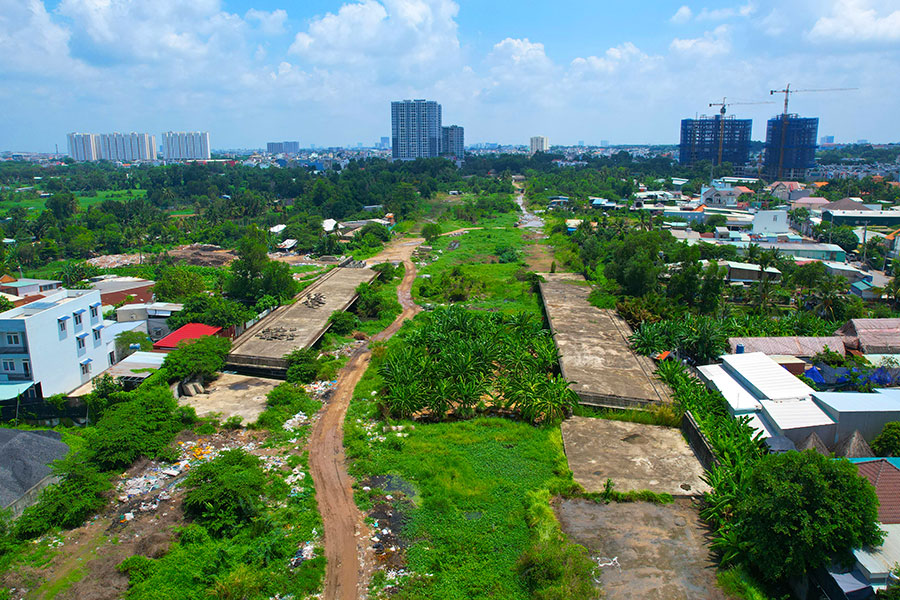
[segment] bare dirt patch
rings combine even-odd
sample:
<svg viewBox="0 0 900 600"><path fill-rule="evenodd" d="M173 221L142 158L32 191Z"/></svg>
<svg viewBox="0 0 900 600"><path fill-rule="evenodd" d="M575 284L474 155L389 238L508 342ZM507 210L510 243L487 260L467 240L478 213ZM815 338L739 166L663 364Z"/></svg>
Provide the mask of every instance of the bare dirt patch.
<svg viewBox="0 0 900 600"><path fill-rule="evenodd" d="M193 406L200 417L218 414L222 420L235 416L241 417L244 424L254 423L266 407L266 395L281 382L279 380L233 374L222 374L207 387L207 393L179 399L179 404Z"/></svg>
<svg viewBox="0 0 900 600"><path fill-rule="evenodd" d="M554 262L554 258L551 249L543 243L536 241L525 247L525 259L529 270L540 273L550 272ZM527 240L529 236L527 233L525 237Z"/></svg>
<svg viewBox="0 0 900 600"><path fill-rule="evenodd" d="M602 568L601 578L605 597L611 600L639 598L647 600L723 600L727 597L716 586L716 567L708 549L708 534L691 500L681 499L672 504L663 505L641 502L603 505L581 499L561 500L555 508L562 530L576 542L585 546L595 558L608 565ZM615 559L618 566L609 564Z"/></svg>
<svg viewBox="0 0 900 600"><path fill-rule="evenodd" d="M602 492L607 478L612 479L617 491L644 490L681 496L700 494L710 488L701 479L703 468L682 436L679 429L586 417L571 417L562 423L561 427L566 455L575 480L590 492Z"/></svg>

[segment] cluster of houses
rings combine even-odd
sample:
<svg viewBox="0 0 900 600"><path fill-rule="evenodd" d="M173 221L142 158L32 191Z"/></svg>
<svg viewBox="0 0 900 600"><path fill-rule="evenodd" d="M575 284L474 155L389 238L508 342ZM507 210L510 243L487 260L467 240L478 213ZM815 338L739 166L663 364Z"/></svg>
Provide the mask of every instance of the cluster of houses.
<svg viewBox="0 0 900 600"><path fill-rule="evenodd" d="M829 337L746 337L729 339L732 353L722 356L719 363L697 367L697 373L707 386L721 393L732 417L744 420L772 451L813 450L828 456L845 457L859 464L859 472L873 484L880 500L879 519L887 535L884 544L878 548L864 548L855 550L856 564L851 568L835 567L818 571L815 576L824 589L833 590L836 598L867 598L893 581L891 572L900 562L900 458L875 456L869 444L879 435L887 423L900 421L900 388L895 387L900 381L900 319L853 319ZM841 355L852 354L866 359L875 370L861 370L814 365L811 358L827 350ZM826 390L856 378L865 378L871 391L818 391L800 379L802 374Z"/></svg>

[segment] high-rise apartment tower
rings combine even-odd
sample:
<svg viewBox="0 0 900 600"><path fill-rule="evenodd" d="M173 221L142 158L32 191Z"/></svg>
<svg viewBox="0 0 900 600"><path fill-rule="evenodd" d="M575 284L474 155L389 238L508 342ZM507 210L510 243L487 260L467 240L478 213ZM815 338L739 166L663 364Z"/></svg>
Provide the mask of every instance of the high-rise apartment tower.
<svg viewBox="0 0 900 600"><path fill-rule="evenodd" d="M703 116L698 119L682 119L681 124L680 153L680 164L689 166L705 160L717 165L725 162L735 165L745 165L749 159L752 123L752 119L737 119L733 116L716 115L712 117Z"/></svg>
<svg viewBox="0 0 900 600"><path fill-rule="evenodd" d="M538 152L548 152L550 148L549 138L545 136L534 136L530 138L530 148L531 154Z"/></svg>
<svg viewBox="0 0 900 600"><path fill-rule="evenodd" d="M438 102L421 99L411 100L395 101L391 103L392 144L392 158L396 160L413 160L419 158L430 158L439 156L441 152L442 125L441 116L441 106Z"/></svg>
<svg viewBox="0 0 900 600"><path fill-rule="evenodd" d="M167 160L208 160L210 157L210 144L208 132L170 132L163 133L163 158Z"/></svg>
<svg viewBox="0 0 900 600"><path fill-rule="evenodd" d="M464 158L465 153L464 134L464 128L456 125L442 127L442 133L441 154L460 159Z"/></svg>

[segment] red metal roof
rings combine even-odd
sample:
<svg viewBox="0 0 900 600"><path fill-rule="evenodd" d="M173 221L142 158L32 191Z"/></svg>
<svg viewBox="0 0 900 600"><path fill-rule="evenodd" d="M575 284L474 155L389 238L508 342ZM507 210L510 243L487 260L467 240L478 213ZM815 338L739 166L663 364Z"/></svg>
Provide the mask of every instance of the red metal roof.
<svg viewBox="0 0 900 600"><path fill-rule="evenodd" d="M190 323L185 325L153 344L153 348L157 350L170 350L176 348L180 342L187 340L195 340L205 336L210 336L218 334L223 329L220 327L215 327L199 323Z"/></svg>
<svg viewBox="0 0 900 600"><path fill-rule="evenodd" d="M865 462L857 463L859 474L867 479L875 487L879 501L878 517L881 524L900 524L900 470L895 467L888 461L884 459L879 459Z"/></svg>

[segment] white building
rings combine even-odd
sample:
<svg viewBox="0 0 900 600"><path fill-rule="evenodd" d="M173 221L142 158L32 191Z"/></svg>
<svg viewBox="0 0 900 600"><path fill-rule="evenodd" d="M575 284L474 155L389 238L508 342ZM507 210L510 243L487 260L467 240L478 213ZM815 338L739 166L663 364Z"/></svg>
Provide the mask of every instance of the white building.
<svg viewBox="0 0 900 600"><path fill-rule="evenodd" d="M208 132L170 132L163 133L162 141L163 145L163 158L167 160L210 160L210 141Z"/></svg>
<svg viewBox="0 0 900 600"><path fill-rule="evenodd" d="M787 211L779 210L761 210L754 215L752 226L752 233L762 235L787 233L790 231L788 223L788 216Z"/></svg>
<svg viewBox="0 0 900 600"><path fill-rule="evenodd" d="M115 133L100 134L99 139L100 148L99 149L100 159L116 161L147 161L156 160L156 137L146 133Z"/></svg>
<svg viewBox="0 0 900 600"><path fill-rule="evenodd" d="M530 150L531 154L538 152L548 152L550 148L549 138L545 136L534 136L530 138Z"/></svg>
<svg viewBox="0 0 900 600"><path fill-rule="evenodd" d="M109 353L114 340L104 340L100 293L95 290L70 290L60 289L35 302L0 313L0 399L10 399L22 394L28 397L46 397L74 390L111 365Z"/></svg>
<svg viewBox="0 0 900 600"><path fill-rule="evenodd" d="M74 132L67 135L68 149L68 153L70 157L77 161L95 161L100 160L100 135L89 133L76 133Z"/></svg>

